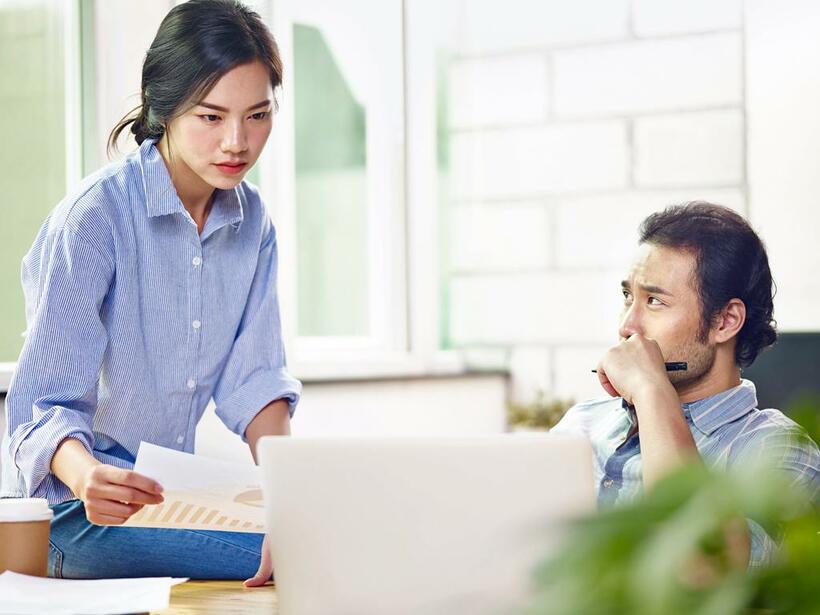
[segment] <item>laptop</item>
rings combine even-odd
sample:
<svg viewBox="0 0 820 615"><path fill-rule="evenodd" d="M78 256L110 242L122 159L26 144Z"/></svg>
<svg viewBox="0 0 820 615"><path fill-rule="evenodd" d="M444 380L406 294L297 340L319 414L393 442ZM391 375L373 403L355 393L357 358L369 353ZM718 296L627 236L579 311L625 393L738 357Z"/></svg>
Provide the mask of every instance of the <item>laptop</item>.
<svg viewBox="0 0 820 615"><path fill-rule="evenodd" d="M326 438L264 437L258 444L258 460L262 470L266 519L272 553L279 610L281 615L489 614L517 612L528 596L534 567L555 549L568 519L596 510L591 447L586 439L544 434L508 434L496 436L460 438Z"/></svg>

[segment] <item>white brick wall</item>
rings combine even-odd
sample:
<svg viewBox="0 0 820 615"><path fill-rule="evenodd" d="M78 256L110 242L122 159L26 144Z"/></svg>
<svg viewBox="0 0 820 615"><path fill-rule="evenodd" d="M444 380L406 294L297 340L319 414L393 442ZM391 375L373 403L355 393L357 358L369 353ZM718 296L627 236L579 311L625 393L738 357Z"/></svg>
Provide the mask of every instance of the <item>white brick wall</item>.
<svg viewBox="0 0 820 615"><path fill-rule="evenodd" d="M686 114L675 114L636 119L634 127L635 165L635 183L640 187L738 185L743 181L743 115L739 109Z"/></svg>
<svg viewBox="0 0 820 615"><path fill-rule="evenodd" d="M746 149L742 0L652 0L514 1L504 3L458 0L458 23L453 32L448 86L449 128L449 230L446 236L450 345L467 350L467 356L505 360L513 375L512 394L518 401L532 400L539 389L579 400L603 394L592 369L616 338L621 302L619 282L633 258L639 223L647 214L683 200L711 200L747 214Z"/></svg>
<svg viewBox="0 0 820 615"><path fill-rule="evenodd" d="M474 131L454 134L451 140L452 182L452 197L458 200L502 199L594 190L620 189L626 186L628 179L628 149L626 125L621 120L579 124L560 124L503 130Z"/></svg>
<svg viewBox="0 0 820 615"><path fill-rule="evenodd" d="M529 0L506 0L502 3L495 0L460 0L458 16L459 23L454 34L456 52L463 55L496 53L504 51L622 39L628 35L629 13L629 0Z"/></svg>
<svg viewBox="0 0 820 615"><path fill-rule="evenodd" d="M547 208L541 203L497 203L474 206L456 206L452 208L450 228L451 268L456 271L490 271L543 268L548 265L550 248L550 228Z"/></svg>
<svg viewBox="0 0 820 615"><path fill-rule="evenodd" d="M546 119L549 87L547 55L541 52L522 55L455 60L450 67L448 105L449 121L452 128L470 128L502 124L533 123Z"/></svg>
<svg viewBox="0 0 820 615"><path fill-rule="evenodd" d="M633 0L633 29L637 36L653 36L686 33L741 27L743 12L743 0L650 0Z"/></svg>
<svg viewBox="0 0 820 615"><path fill-rule="evenodd" d="M621 302L620 283L622 272L556 272L535 274L473 275L453 278L450 287L450 333L455 344L529 344L544 343L607 342L617 337L617 317Z"/></svg>
<svg viewBox="0 0 820 615"><path fill-rule="evenodd" d="M660 40L643 41L593 47L556 52L554 62L554 108L557 115L567 117L613 115L667 111L740 104L742 97L741 60L741 39L738 33L722 33Z"/></svg>

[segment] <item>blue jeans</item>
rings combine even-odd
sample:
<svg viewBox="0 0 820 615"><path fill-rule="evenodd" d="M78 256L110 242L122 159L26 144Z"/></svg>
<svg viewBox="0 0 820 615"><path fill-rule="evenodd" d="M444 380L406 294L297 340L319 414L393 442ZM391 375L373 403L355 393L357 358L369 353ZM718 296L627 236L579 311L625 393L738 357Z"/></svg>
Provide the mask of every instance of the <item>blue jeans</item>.
<svg viewBox="0 0 820 615"><path fill-rule="evenodd" d="M211 531L103 526L94 525L87 520L83 501L71 500L52 507L54 515L51 525L48 573L50 577L80 579L172 576L199 579L229 579L242 580L252 577L256 572L260 563L263 534Z"/></svg>

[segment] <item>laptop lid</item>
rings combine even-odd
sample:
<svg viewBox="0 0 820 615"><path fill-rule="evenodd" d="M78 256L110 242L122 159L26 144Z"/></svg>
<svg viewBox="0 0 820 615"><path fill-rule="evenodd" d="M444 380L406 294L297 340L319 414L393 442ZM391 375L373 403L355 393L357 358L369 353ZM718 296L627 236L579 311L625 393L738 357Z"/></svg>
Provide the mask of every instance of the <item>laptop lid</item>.
<svg viewBox="0 0 820 615"><path fill-rule="evenodd" d="M586 439L545 435L509 435L462 438L378 438L356 439L267 437L260 440L258 451L280 613L284 615L419 613L500 613L514 610L527 594L534 566L549 553L562 534L562 524L570 517L595 510L591 446Z"/></svg>

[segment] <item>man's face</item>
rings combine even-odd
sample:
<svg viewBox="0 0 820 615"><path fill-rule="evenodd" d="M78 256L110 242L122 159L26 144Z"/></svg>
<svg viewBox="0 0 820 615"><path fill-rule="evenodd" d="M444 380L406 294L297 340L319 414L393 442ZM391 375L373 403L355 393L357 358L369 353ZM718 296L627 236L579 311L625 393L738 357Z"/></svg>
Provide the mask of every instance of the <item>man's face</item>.
<svg viewBox="0 0 820 615"><path fill-rule="evenodd" d="M693 383L709 372L715 360L716 344L708 339L700 341L701 311L698 294L696 289L695 256L690 251L642 243L635 261L626 279L622 282L624 299L619 335L623 341L637 332L657 342L666 362L683 361L689 363L686 371L668 372L670 380L676 388Z"/></svg>

